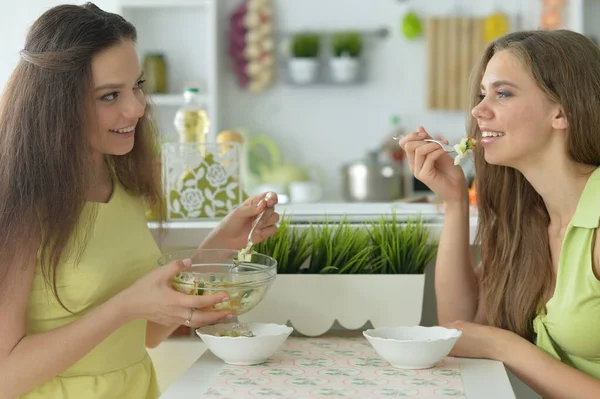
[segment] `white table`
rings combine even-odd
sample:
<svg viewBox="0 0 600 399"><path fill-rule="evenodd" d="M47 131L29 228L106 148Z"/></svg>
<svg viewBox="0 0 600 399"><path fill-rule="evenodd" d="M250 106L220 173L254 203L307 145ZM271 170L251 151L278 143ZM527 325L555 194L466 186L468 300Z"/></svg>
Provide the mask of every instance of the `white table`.
<svg viewBox="0 0 600 399"><path fill-rule="evenodd" d="M513 391L504 366L501 362L479 359L458 359L460 367L466 399L516 399ZM214 355L208 349L188 370L182 377L173 383L161 397L163 399L186 399L197 397L211 386L211 380L217 377L225 363Z"/></svg>

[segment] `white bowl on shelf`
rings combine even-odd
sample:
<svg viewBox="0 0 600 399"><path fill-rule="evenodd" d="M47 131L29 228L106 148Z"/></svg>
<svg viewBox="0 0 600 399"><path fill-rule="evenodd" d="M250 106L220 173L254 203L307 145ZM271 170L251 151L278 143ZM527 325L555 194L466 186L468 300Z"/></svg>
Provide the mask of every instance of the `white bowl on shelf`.
<svg viewBox="0 0 600 399"><path fill-rule="evenodd" d="M393 367L403 369L425 369L434 367L436 363L446 357L462 334L459 330L440 327L403 326L401 327L391 327L368 329L362 333L380 357L389 362Z"/></svg>
<svg viewBox="0 0 600 399"><path fill-rule="evenodd" d="M279 350L294 329L285 325L266 323L246 323L255 336L253 337L244 337L214 336L220 332L230 330L236 323L221 323L213 325L202 327L196 330L196 334L198 335L215 356L221 359L226 363L232 365L254 365L264 363Z"/></svg>

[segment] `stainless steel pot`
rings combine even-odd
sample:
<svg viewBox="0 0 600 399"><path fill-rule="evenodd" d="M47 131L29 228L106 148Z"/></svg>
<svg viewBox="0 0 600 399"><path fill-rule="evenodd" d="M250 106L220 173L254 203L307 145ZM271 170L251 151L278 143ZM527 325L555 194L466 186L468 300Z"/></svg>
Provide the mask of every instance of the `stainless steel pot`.
<svg viewBox="0 0 600 399"><path fill-rule="evenodd" d="M352 202L385 202L397 200L404 197L404 187L403 172L402 168L399 164L380 161L378 152L370 152L364 160L347 164L342 167L343 181L343 195L346 200Z"/></svg>

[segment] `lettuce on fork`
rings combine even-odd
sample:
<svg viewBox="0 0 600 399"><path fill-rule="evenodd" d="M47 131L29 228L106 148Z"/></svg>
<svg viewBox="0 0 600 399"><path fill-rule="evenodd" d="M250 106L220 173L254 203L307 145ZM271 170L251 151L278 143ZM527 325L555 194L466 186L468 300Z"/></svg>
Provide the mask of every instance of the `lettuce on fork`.
<svg viewBox="0 0 600 399"><path fill-rule="evenodd" d="M454 145L454 148L457 153L456 157L454 159L454 165L459 165L462 158L466 156L468 151L474 149L477 143L477 139L470 137L463 137L459 144Z"/></svg>

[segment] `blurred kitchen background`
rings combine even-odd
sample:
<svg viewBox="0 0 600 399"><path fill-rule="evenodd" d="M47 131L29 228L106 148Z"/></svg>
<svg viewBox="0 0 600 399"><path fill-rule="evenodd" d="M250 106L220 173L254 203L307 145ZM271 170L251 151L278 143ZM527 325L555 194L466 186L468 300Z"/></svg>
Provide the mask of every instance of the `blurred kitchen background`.
<svg viewBox="0 0 600 399"><path fill-rule="evenodd" d="M444 137L454 144L465 134L467 77L486 41L511 30L564 27L585 33L594 39L600 35L600 25L591 23L600 17L599 0L370 0L96 0L99 7L122 14L138 27L140 59L146 70L147 85L164 141L179 141L173 118L184 103L183 89L194 86L199 107L206 110L209 123L205 141L240 141L243 149L241 174L247 194L266 189L276 190L284 201L304 202L327 201L389 202L426 195L428 191L404 175L403 158L391 136L401 131L412 131L422 124L432 135ZM0 0L3 37L0 43L0 86L4 85L16 63L28 26L46 9L63 1L49 0L28 0L16 6ZM462 161L468 175L472 175L472 161ZM320 49L314 63L314 48Z"/></svg>

